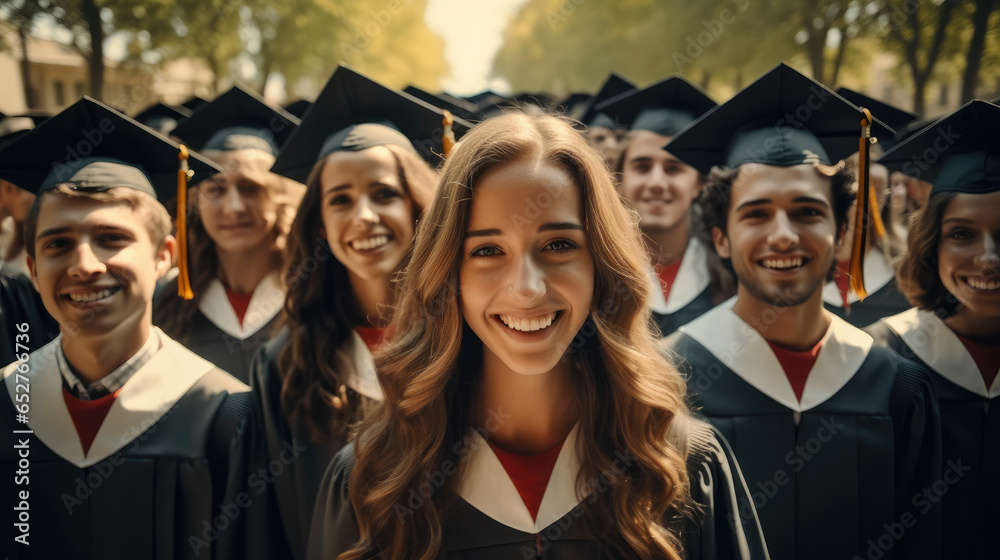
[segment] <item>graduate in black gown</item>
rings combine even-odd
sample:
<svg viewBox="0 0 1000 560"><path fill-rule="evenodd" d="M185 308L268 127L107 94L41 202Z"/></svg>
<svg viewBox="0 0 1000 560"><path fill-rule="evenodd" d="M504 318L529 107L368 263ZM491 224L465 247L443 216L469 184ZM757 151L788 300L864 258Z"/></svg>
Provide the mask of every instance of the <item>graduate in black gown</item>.
<svg viewBox="0 0 1000 560"><path fill-rule="evenodd" d="M225 499L234 437L246 422L252 402L246 385L190 352L151 325L151 303L155 282L169 270L177 246L166 209L156 201L171 197L177 184L179 146L98 102L85 98L0 152L0 169L15 182L39 193L28 217L26 239L33 282L50 314L59 322L60 336L29 356L21 353L3 371L0 423L6 440L0 448L0 467L5 473L0 488L5 509L0 527L0 555L7 558L217 558L218 547L236 534L219 532ZM192 154L187 163L197 177L218 171L209 161ZM67 146L90 149L89 157L65 159ZM43 325L29 324L18 333L35 338Z"/></svg>
<svg viewBox="0 0 1000 560"><path fill-rule="evenodd" d="M333 457L346 443L351 427L383 398L371 355L386 336L398 285L393 278L406 263L416 222L432 195L439 177L419 155L417 146L441 128L443 113L409 96L383 86L344 66L337 70L276 162L274 171L307 184L307 191L290 233L285 278L289 287L279 334L261 350L254 363L251 382L265 418L259 460L278 461L289 447L296 449L296 458L275 481L273 487L276 503L271 530L283 530L294 558L304 558L315 498L322 476ZM438 153L442 150L439 141L432 150ZM441 158L428 152L428 158Z"/></svg>
<svg viewBox="0 0 1000 560"><path fill-rule="evenodd" d="M257 95L237 86L203 107L173 130L185 143L223 167L223 171L193 185L189 198L188 224L191 298L178 298L178 277L162 283L154 303L154 323L189 349L248 384L252 357L273 334L286 293L280 273L283 251L294 214L304 192L304 186L269 171L279 150L299 122L294 116L266 105Z"/></svg>
<svg viewBox="0 0 1000 560"><path fill-rule="evenodd" d="M853 240L849 235L836 252L837 266L833 279L827 282L823 289L824 308L855 326L861 328L910 308L910 304L898 288L895 276L895 268L905 252L906 230L899 222L902 208L893 208L902 204L902 199L890 195L890 170L878 163L871 163L869 170L870 182L878 204L878 224L874 219L869 222L864 262L864 276L867 295L862 302L850 289L849 265L853 248ZM873 116L896 131L916 120L918 116L846 88L839 88L836 93L858 106L868 108ZM882 138L870 148L871 159L876 160L896 140L892 138ZM856 170L858 165L858 153L846 159L848 166ZM848 212L848 231L853 231L855 211Z"/></svg>
<svg viewBox="0 0 1000 560"><path fill-rule="evenodd" d="M823 309L821 287L832 270L837 242L845 235L846 212L853 202L852 177L836 162L857 149L863 112L782 63L680 134L665 149L706 173L715 165L703 196L718 253L731 261L739 283L737 296L688 324L665 341L682 362L693 402L730 441L752 491L772 558L939 558L940 499L926 496L940 478L940 437L938 412L926 371L874 343L871 337ZM876 120L870 129L873 136L889 132Z"/></svg>
<svg viewBox="0 0 1000 560"><path fill-rule="evenodd" d="M893 170L911 165L906 172L934 184L928 204L914 216L908 253L899 270L900 285L917 307L883 320L867 329L878 343L930 368L941 413L943 440L943 497L943 550L946 558L985 559L998 556L993 531L1000 523L1000 482L996 481L1000 468L1000 252L1000 145L994 132L1000 124L1000 107L974 100L886 154L881 160ZM941 152L933 143L949 134L961 138Z"/></svg>
<svg viewBox="0 0 1000 560"><path fill-rule="evenodd" d="M639 217L639 225L650 259L650 277L654 289L651 303L654 319L662 335L668 335L735 293L735 281L712 247L710 236L703 227L700 210L696 201L702 189L705 176L662 149L671 138L717 104L698 87L679 76L673 76L642 90L617 96L599 106L599 110L630 129L620 144L620 153L613 168L619 180L619 191L633 206Z"/></svg>
<svg viewBox="0 0 1000 560"><path fill-rule="evenodd" d="M396 335L376 357L385 403L362 423L356 442L339 453L323 481L313 520L308 558L674 558L767 558L767 553L739 469L723 440L706 424L692 419L684 403L684 381L657 350L649 329L649 284L639 231L618 198L597 150L565 120L510 112L477 125L456 147L445 166L434 202L421 219L393 323Z"/></svg>

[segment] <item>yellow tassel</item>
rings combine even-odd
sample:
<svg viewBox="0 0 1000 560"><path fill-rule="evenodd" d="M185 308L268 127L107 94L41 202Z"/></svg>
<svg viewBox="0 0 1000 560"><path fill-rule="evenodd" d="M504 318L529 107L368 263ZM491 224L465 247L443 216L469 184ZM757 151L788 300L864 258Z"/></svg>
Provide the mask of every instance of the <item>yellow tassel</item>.
<svg viewBox="0 0 1000 560"><path fill-rule="evenodd" d="M452 114L447 110L443 110L443 116L442 124L444 131L442 143L443 147L443 152L446 160L449 156L451 151L456 142L452 127L453 122L454 122Z"/></svg>
<svg viewBox="0 0 1000 560"><path fill-rule="evenodd" d="M871 211L872 204L877 209L877 203L873 192L871 192L869 172L872 116L869 110L862 108L864 115L861 121L862 132L859 141L859 177L852 251L849 270L850 288L862 302L867 297L867 293L864 286L863 271L865 248L867 241L868 217ZM876 224L876 229L884 235L884 227L878 218ZM875 215L878 216L876 209Z"/></svg>
<svg viewBox="0 0 1000 560"><path fill-rule="evenodd" d="M178 266L179 270L178 281L178 296L186 300L193 300L193 293L190 282L188 267L186 218L187 206L187 181L191 173L188 166L188 159L189 155L186 146L181 145L179 155L180 164L178 169L176 226L178 249Z"/></svg>

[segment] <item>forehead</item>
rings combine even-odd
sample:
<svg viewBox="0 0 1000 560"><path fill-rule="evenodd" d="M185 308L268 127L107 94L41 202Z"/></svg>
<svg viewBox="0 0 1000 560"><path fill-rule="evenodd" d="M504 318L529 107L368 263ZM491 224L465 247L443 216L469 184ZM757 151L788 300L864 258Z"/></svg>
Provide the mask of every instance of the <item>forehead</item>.
<svg viewBox="0 0 1000 560"><path fill-rule="evenodd" d="M144 224L139 213L135 212L127 201L104 202L82 197L71 197L60 195L42 196L39 208L36 231L40 233L47 229L58 228L78 229L102 225L107 225L137 231L144 231Z"/></svg>
<svg viewBox="0 0 1000 560"><path fill-rule="evenodd" d="M527 223L542 223L556 220L583 223L583 207L581 189L566 171L553 164L534 161L519 161L502 165L487 172L473 187L470 229L478 229L485 225L501 229L506 225L516 226Z"/></svg>
<svg viewBox="0 0 1000 560"><path fill-rule="evenodd" d="M325 188L339 185L350 181L359 175L374 175L381 176L397 174L397 163L392 153L385 146L376 146L358 151L338 151L327 156L321 176L322 183Z"/></svg>
<svg viewBox="0 0 1000 560"><path fill-rule="evenodd" d="M767 199L775 203L790 202L799 197L805 196L822 199L832 206L832 179L821 174L810 164L804 164L786 167L758 164L744 164L733 182L730 209L736 208L743 202L761 199Z"/></svg>
<svg viewBox="0 0 1000 560"><path fill-rule="evenodd" d="M628 155L630 159L641 157L659 157L664 158L672 157L662 148L670 141L670 137L655 133L651 131L642 130L634 133L633 137L629 144L628 151Z"/></svg>
<svg viewBox="0 0 1000 560"><path fill-rule="evenodd" d="M942 215L942 220L952 218L964 219L1000 228L1000 190L995 192L982 194L957 193L948 204Z"/></svg>
<svg viewBox="0 0 1000 560"><path fill-rule="evenodd" d="M244 149L228 151L207 151L209 157L223 168L223 173L236 174L262 174L268 172L275 161L275 156L258 149Z"/></svg>

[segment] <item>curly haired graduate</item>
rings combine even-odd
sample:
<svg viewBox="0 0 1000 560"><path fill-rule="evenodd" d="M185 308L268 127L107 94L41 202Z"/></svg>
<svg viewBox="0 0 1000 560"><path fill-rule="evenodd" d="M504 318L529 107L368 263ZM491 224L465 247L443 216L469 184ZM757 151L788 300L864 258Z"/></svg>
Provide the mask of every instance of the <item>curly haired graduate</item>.
<svg viewBox="0 0 1000 560"><path fill-rule="evenodd" d="M691 418L684 402L685 384L669 361L658 352L649 321L650 285L637 223L621 203L599 153L563 119L510 113L479 124L454 149L433 202L421 221L394 320L397 337L376 356L385 405L362 423L355 446L345 447L328 470L318 499L310 543L311 558L539 558L766 558L766 551L738 467L710 427Z"/></svg>

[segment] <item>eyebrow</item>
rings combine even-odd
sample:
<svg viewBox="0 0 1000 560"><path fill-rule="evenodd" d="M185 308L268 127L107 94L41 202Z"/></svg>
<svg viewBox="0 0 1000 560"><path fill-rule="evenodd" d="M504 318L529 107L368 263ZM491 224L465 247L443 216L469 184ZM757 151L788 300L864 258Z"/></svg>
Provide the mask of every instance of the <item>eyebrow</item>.
<svg viewBox="0 0 1000 560"><path fill-rule="evenodd" d="M37 234L35 238L42 238L50 236L60 235L68 233L72 230L68 227L59 227L57 228L52 228L44 230Z"/></svg>
<svg viewBox="0 0 1000 560"><path fill-rule="evenodd" d="M830 205L826 200L819 198L807 196L800 196L793 199L792 203L807 203L820 205L826 208L830 208ZM757 199L744 202L735 209L738 211L746 207L759 206L769 204L774 200L767 198Z"/></svg>
<svg viewBox="0 0 1000 560"><path fill-rule="evenodd" d="M967 218L954 217L943 220L942 225L947 223L954 222L965 224L971 224L975 221Z"/></svg>
<svg viewBox="0 0 1000 560"><path fill-rule="evenodd" d="M328 195L332 193L350 189L352 185L349 184L339 185L340 186L333 187L326 191L323 195L324 199ZM368 185L368 189L383 187L399 189L400 187L379 181L375 181Z"/></svg>
<svg viewBox="0 0 1000 560"><path fill-rule="evenodd" d="M537 229L538 233L542 233L551 231L570 230L576 230L583 231L584 227L579 224L571 222L550 222L542 225ZM466 233L464 238L503 236L502 230L494 228L489 229L475 230Z"/></svg>

